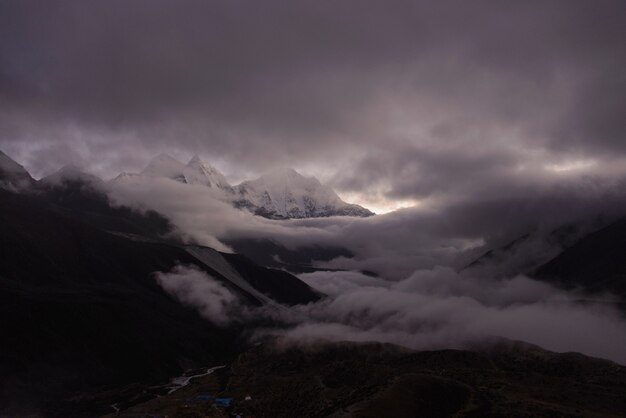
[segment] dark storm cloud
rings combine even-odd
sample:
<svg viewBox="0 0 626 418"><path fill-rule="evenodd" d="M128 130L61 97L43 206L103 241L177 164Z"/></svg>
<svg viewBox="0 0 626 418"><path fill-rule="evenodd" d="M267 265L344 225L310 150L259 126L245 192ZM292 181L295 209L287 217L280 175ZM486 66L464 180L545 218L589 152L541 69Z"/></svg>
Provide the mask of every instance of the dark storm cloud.
<svg viewBox="0 0 626 418"><path fill-rule="evenodd" d="M565 208L587 213L615 201L603 197L624 189L625 165L623 130L624 75L625 3L621 1L504 2L498 1L451 2L365 1L308 2L278 1L75 1L39 2L25 0L0 3L0 147L38 176L50 173L64 163L77 163L104 177L140 169L150 156L166 151L184 158L195 152L220 160L229 173L254 172L276 164L293 166L323 177L340 191L380 200L418 200L440 221L426 221L419 210L377 222L399 243L392 248L408 247L417 237L412 231L447 225L451 235L466 241L525 232L541 219L559 217ZM435 242L445 232L437 231L428 236ZM355 243L364 237L354 228Z"/></svg>
<svg viewBox="0 0 626 418"><path fill-rule="evenodd" d="M337 166L360 169L354 177L343 172L337 184L349 191L365 168L360 160L375 160L378 150L385 149L384 164L404 163L406 149L417 146L422 167L436 168L407 173L423 177L413 186L405 178L385 177L391 197L408 194L427 195L445 184L451 169L468 176L480 159L483 173L490 173L502 166L502 142L519 149L545 150L545 160L583 154L612 159L623 155L624 72L625 5L622 1L504 2L470 2L340 1L336 2L158 1L60 1L56 2L6 1L0 5L0 64L1 146L43 175L42 164L65 163L67 146L87 165L97 162L101 173L111 175L119 169L135 169L146 156L168 149L224 158L232 168L264 169L276 163L308 167L312 171L336 171ZM466 151L484 146L483 154L465 161ZM448 144L447 156L442 167L440 143ZM524 154L503 157L523 160Z"/></svg>

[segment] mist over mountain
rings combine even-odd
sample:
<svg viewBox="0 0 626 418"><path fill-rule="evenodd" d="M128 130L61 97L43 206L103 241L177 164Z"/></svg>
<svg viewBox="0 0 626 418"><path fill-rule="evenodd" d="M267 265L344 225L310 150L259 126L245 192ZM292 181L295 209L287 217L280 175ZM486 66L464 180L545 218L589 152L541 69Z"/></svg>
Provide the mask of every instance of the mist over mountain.
<svg viewBox="0 0 626 418"><path fill-rule="evenodd" d="M4 163L1 209L3 213L3 257L0 263L6 314L17 320L1 332L15 337L4 349L2 398L5 412L62 416L73 410L80 416L106 413L112 403L128 408L153 408L148 400L166 390L166 381L187 369L229 361L261 341L277 340L286 347L304 347L319 344L382 342L414 350L474 350L495 337L528 342L556 352L579 352L625 364L624 276L623 211L605 208L604 201L574 193L536 200L536 210L584 201L579 212L568 217L539 216L537 224L521 223L529 232L515 238L517 230L478 245L446 231L454 220L454 211L420 213L421 237L406 229L409 209L372 217L325 215L307 209L348 206L329 188L290 169L278 169L260 178L231 187L217 170L195 157L186 165L160 154L139 174L122 174L107 183L71 164L36 182L26 170L3 153ZM405 238L421 242L421 254L414 255L401 248ZM236 203L243 196L257 207L273 208L262 215ZM104 334L93 334L93 328L111 330ZM76 322L69 312L77 313L83 320ZM125 327L114 327L115 321L125 321ZM51 338L41 327L60 337ZM119 389L102 391L102 385ZM111 360L123 355L123 362Z"/></svg>
<svg viewBox="0 0 626 418"><path fill-rule="evenodd" d="M197 154L185 165L173 158L165 154L161 154L151 160L149 164L142 170L141 174L149 176L164 177L184 183L189 184L200 184L210 188L216 188L229 190L231 187L222 173L204 161L203 162Z"/></svg>
<svg viewBox="0 0 626 418"><path fill-rule="evenodd" d="M13 190L18 190L26 188L30 186L34 183L34 179L30 175L23 166L20 165L13 160L0 150L0 187Z"/></svg>
<svg viewBox="0 0 626 418"><path fill-rule="evenodd" d="M192 182L186 166L171 158L159 156L150 163L144 173L125 179L119 177L107 184L72 167L66 168L40 181L41 185L21 194L38 196L70 210L85 210L93 220L95 209L76 199L94 199L111 210L145 214L147 209L155 209L169 218L173 226L153 238L193 244L210 244L229 251L229 241L253 258L299 273L304 281L331 297L318 305L295 309L299 313L279 319L296 326L286 335L331 339L380 340L417 348L458 347L493 334L513 338L518 338L556 350L573 349L624 361L620 353L626 341L614 340L614 351L605 346L602 336L616 332L623 326L617 313L611 313L610 304L619 307L622 283L618 276L595 282L608 311L575 305L581 294L566 292L567 288L583 292L592 290L590 286L564 282L550 281L563 289L555 288L522 276L548 277L541 266L557 255L564 259L606 222L595 217L579 219L585 227L575 228L564 226L544 235L544 227L504 246L502 250L491 250L460 272L453 271L457 260L477 250L471 247L446 254L433 247L430 257L439 257L437 264L419 267L406 276L389 276L368 246L363 247L359 234L378 228L389 228L403 212L369 218L355 218L344 225L342 216L333 221L317 218L288 221L268 219L239 209L220 197L228 196L224 190L208 187L206 181ZM294 170L279 170L259 181L241 183L267 185L283 182L292 187L302 179ZM582 340L577 336L579 331L558 325L574 319L580 324L586 323L590 331ZM451 311L444 320L427 313L432 302ZM600 263L606 265L604 254L585 251L586 264ZM204 297L183 296L185 303L204 311ZM435 334L411 332L431 322L441 327ZM540 317L540 322L559 329L563 333L545 330L536 323ZM471 297L471 305L457 304L455 297ZM516 323L530 317L531 328L525 329ZM472 305L474 325L470 325L465 316ZM400 251L395 256L403 263L412 263ZM611 259L619 260L621 246L617 245ZM329 248L329 258L313 248ZM393 327L383 319L393 312ZM236 310L229 309L230 316L240 317ZM320 186L316 179L307 179L313 186ZM392 258L384 255L383 263L393 262ZM493 251L499 251L497 259L492 256ZM387 238L380 234L378 243ZM492 318L483 323L481 317ZM225 277L230 274L218 269ZM621 271L617 264L612 270ZM468 326L472 332L461 330ZM401 236L389 237L397 241Z"/></svg>
<svg viewBox="0 0 626 418"><path fill-rule="evenodd" d="M235 207L249 211L256 215L274 219L283 219L340 216L358 216L363 217L375 215L372 212L358 205L345 203L330 187L323 185L313 177L308 178L289 168L277 169L254 180L245 181L235 186L230 185L223 174L196 155L185 165L165 154L161 154L151 160L139 175L126 173L119 174L112 182L132 181L136 183L141 181L142 176L157 178L166 178L185 184L205 186L215 191L216 198L232 203Z"/></svg>
<svg viewBox="0 0 626 418"><path fill-rule="evenodd" d="M3 0L0 4L0 364L0 416L15 417L356 417L591 417L624 415L626 379L626 90L624 42L626 38L626 3L621 0L555 0L550 2L355 0L327 2L160 0Z"/></svg>
<svg viewBox="0 0 626 418"><path fill-rule="evenodd" d="M301 175L293 169L283 168L277 169L254 180L245 181L235 187L235 191L237 195L235 203L238 207L244 207L252 209L254 213L273 218L300 218L342 216L354 216L365 217L375 215L370 211L358 205L345 203L330 187L322 185L317 179L312 177L308 178Z"/></svg>

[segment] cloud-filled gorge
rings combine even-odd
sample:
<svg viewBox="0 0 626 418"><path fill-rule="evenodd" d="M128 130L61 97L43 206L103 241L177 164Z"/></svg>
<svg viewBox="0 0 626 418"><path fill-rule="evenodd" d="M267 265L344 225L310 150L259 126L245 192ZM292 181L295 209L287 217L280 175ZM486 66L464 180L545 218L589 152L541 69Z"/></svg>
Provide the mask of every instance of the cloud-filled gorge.
<svg viewBox="0 0 626 418"><path fill-rule="evenodd" d="M285 337L285 342L299 345L327 341L388 342L415 349L465 348L499 337L528 342L556 352L574 351L626 364L626 322L619 312L607 307L587 306L574 303L580 295L568 294L543 283L521 276L499 281L461 276L449 268L440 267L430 270L419 270L400 282L391 282L354 272L320 272L304 274L299 277L314 288L326 293L328 297L319 302L293 307L291 314L269 308L243 308L236 296L207 275L195 269L180 266L170 273L157 273L157 279L163 288L174 295L183 303L196 308L207 319L221 326L231 323L244 323L266 317L282 323L274 328L255 330L254 338L275 334Z"/></svg>
<svg viewBox="0 0 626 418"><path fill-rule="evenodd" d="M254 216L215 199L211 190L203 187L183 184L169 179L147 178L140 182L112 183L110 192L117 202L155 208L173 219L183 237L191 241L230 251L221 241L236 238L270 238L293 249L315 245L348 248L355 256L315 262L321 268L338 269L342 271L320 271L298 275L301 280L328 296L319 302L292 308L290 314L270 308L244 308L234 295L203 273L181 267L168 274L159 274L159 283L182 302L195 307L206 318L220 325L252 322L264 317L280 322L281 326L255 331L255 337L278 334L295 343L341 340L390 342L417 349L461 348L497 337L526 341L559 352L576 351L626 364L626 322L621 313L607 304L582 304L585 299L609 302L615 299L610 293L589 295L580 289L564 290L521 274L557 255L564 244L553 241L553 232L566 225L577 224L576 237L598 227L592 220L606 218L608 222L620 213L619 205L605 206L607 197L621 203L618 189L596 187L592 193L562 190L560 196L541 196L523 206L516 201L499 201L477 207L430 209L408 209L368 218L334 218L276 221ZM470 269L462 268L486 250L522 233L530 233L530 237L496 263ZM492 219L495 211L507 212L506 233L501 219ZM578 210L567 212L573 201Z"/></svg>

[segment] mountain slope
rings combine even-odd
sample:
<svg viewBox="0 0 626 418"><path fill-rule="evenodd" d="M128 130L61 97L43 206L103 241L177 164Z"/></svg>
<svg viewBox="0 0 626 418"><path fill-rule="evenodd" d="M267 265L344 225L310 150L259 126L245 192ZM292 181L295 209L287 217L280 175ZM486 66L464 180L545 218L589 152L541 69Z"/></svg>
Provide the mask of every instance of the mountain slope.
<svg viewBox="0 0 626 418"><path fill-rule="evenodd" d="M230 191L231 187L223 174L218 170L203 160L196 154L188 163L184 172L187 183L192 184L201 184L213 188L217 188Z"/></svg>
<svg viewBox="0 0 626 418"><path fill-rule="evenodd" d="M571 288L579 287L592 292L612 292L626 298L626 218L623 218L603 228L584 237L550 261L538 268L533 274L537 278Z"/></svg>
<svg viewBox="0 0 626 418"><path fill-rule="evenodd" d="M237 271L241 275L254 287L274 300L281 301L287 305L305 304L318 299L310 293L316 293L317 292L301 281L289 280L290 274L285 271L276 269L270 269L255 263L246 256L238 254L223 254L222 255Z"/></svg>
<svg viewBox="0 0 626 418"><path fill-rule="evenodd" d="M175 228L168 219L152 210L141 211L125 206L113 205L109 199L107 185L98 177L85 173L75 167L65 167L57 172L38 181L30 190L31 197L36 198L41 204L52 205L54 209L74 218L103 230L121 233L138 235L155 239L164 239L175 240L173 233Z"/></svg>
<svg viewBox="0 0 626 418"><path fill-rule="evenodd" d="M171 179L185 183L187 182L184 175L185 165L167 154L160 154L153 158L141 172L141 174L149 176L170 178Z"/></svg>
<svg viewBox="0 0 626 418"><path fill-rule="evenodd" d="M275 170L262 176L255 180L246 181L235 187L237 196L235 202L236 206L249 209L255 214L271 218L300 218L338 216L357 216L364 217L373 215L372 212L360 206L344 202L330 187L322 185L318 180L312 177L304 177L294 170L286 168Z"/></svg>
<svg viewBox="0 0 626 418"><path fill-rule="evenodd" d="M267 239L241 238L239 239L226 239L222 241L231 248L238 254L244 255L256 263L260 265L289 271L296 274L313 271L317 270L312 265L314 261L329 261L338 257L345 257L349 258L354 257L354 254L345 248L330 246L309 245L296 248L288 248L275 240Z"/></svg>
<svg viewBox="0 0 626 418"><path fill-rule="evenodd" d="M2 317L12 319L0 322L0 334L4 336L0 360L0 405L8 409L27 406L49 412L54 410L56 401L65 400L72 391L86 392L98 386L160 380L180 372L185 365L213 363L236 348L235 331L218 328L200 317L194 310L185 307L161 289L151 275L156 271L169 271L179 263L194 264L194 259L181 250L169 245L136 242L101 231L54 210L42 206L31 198L2 192L0 196L0 271L0 309Z"/></svg>
<svg viewBox="0 0 626 418"><path fill-rule="evenodd" d="M0 150L0 189L6 189L15 191L30 187L34 184L34 180L30 175L25 168L13 160Z"/></svg>
<svg viewBox="0 0 626 418"><path fill-rule="evenodd" d="M81 183L94 188L100 188L104 187L104 182L99 177L85 172L78 167L73 165L66 165L54 173L39 180L39 184L51 187L58 187L66 185L69 183Z"/></svg>
<svg viewBox="0 0 626 418"><path fill-rule="evenodd" d="M467 271L472 270L475 275L488 275L494 277L511 277L521 274L525 274L550 260L588 233L600 227L596 225L597 221L593 221L578 223L569 223L550 230L535 229L507 242L503 245L495 245L467 264L459 271Z"/></svg>

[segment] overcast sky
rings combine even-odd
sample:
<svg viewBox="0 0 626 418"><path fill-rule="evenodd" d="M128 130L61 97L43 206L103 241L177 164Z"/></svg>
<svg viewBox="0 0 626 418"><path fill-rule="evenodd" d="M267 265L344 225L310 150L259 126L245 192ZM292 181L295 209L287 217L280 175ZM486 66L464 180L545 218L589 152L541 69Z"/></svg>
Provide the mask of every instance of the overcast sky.
<svg viewBox="0 0 626 418"><path fill-rule="evenodd" d="M197 152L235 179L251 176L278 165L292 167L330 183L342 196L380 210L422 202L450 202L524 196L560 184L620 182L626 170L626 46L626 3L622 1L342 1L172 1L153 0L59 1L1 0L0 5L0 148L24 165L38 178L68 163L78 164L103 177L141 169L152 156L165 151L184 160Z"/></svg>
<svg viewBox="0 0 626 418"><path fill-rule="evenodd" d="M398 207L411 207L364 219L344 217L277 221L252 216L216 199L205 188L154 177L130 186L110 185L113 202L155 209L172 219L182 235L222 250L230 250L224 243L233 238L270 238L292 248L326 244L349 249L355 257L339 257L319 266L354 271L314 273L301 277L332 297L308 307L311 320L293 329L291 336L394 342L411 347L456 347L461 340L497 335L532 342L557 351L578 351L624 362L625 324L617 313L562 303L575 296L517 275L543 263L563 249L549 238L559 225L578 224L581 234L626 212L626 0L415 1L179 0L0 0L0 148L39 178L70 162L104 178L142 169L153 156L165 152L183 161L198 153L236 181L278 166L290 166L332 185L345 199L382 213ZM224 321L224 307L237 300L198 273L178 269L161 277L160 283L186 303L196 304L209 319ZM458 274L457 270L488 249L498 248L529 232L531 236L491 271ZM200 285L195 293L181 295L175 282ZM221 305L214 309L201 296L218 293ZM359 270L373 271L381 277L364 276ZM424 322L432 332L418 332Z"/></svg>

